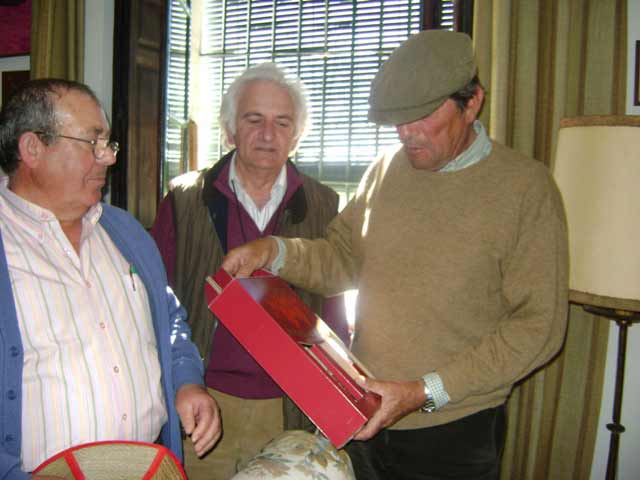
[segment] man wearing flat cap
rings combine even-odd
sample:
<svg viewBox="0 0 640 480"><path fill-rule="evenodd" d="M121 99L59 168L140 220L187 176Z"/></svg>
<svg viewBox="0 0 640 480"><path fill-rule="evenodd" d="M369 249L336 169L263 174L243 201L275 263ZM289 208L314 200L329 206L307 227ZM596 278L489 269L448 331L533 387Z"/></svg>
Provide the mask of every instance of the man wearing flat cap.
<svg viewBox="0 0 640 480"><path fill-rule="evenodd" d="M561 348L566 327L568 254L565 217L559 193L545 166L489 139L483 126L477 119L485 94L478 78L470 37L450 31L424 31L413 36L396 49L377 74L371 86L369 119L378 124L395 125L401 144L381 155L366 172L354 198L329 226L327 237L317 240L266 238L230 252L222 266L233 275L244 276L265 265L291 283L327 296L351 288L359 288L356 329L353 350L378 378L363 380L365 387L382 395L382 406L347 447L359 479L497 479L505 436L505 403L514 383L545 363Z"/></svg>

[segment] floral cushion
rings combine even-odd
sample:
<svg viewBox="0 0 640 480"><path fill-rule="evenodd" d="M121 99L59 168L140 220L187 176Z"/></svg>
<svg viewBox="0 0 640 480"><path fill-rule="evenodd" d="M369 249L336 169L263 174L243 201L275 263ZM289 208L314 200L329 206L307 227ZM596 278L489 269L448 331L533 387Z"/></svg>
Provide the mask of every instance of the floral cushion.
<svg viewBox="0 0 640 480"><path fill-rule="evenodd" d="M354 480L355 476L348 456L345 451L336 449L326 438L321 435L298 430L291 430L279 435L267 444L261 452L246 462L231 480L272 479L283 479L340 480Z"/></svg>

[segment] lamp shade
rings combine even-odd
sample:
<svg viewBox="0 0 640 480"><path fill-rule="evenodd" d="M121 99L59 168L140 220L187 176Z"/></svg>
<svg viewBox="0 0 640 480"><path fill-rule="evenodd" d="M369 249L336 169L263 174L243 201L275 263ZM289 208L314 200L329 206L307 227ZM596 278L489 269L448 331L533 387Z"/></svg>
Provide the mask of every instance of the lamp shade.
<svg viewBox="0 0 640 480"><path fill-rule="evenodd" d="M640 116L593 116L562 119L559 129L554 168L554 176L562 195L566 212L569 231L570 265L570 299L574 302L602 307L640 312Z"/></svg>

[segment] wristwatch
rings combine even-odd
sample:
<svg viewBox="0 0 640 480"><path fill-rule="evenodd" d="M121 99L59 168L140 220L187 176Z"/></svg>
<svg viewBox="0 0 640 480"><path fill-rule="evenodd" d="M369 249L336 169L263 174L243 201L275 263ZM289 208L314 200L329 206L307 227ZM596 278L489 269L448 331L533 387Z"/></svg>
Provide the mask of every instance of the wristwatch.
<svg viewBox="0 0 640 480"><path fill-rule="evenodd" d="M436 406L433 394L427 385L426 379L424 377L422 378L424 385L424 391L426 398L425 403L421 406L420 411L424 413L431 413L436 410Z"/></svg>

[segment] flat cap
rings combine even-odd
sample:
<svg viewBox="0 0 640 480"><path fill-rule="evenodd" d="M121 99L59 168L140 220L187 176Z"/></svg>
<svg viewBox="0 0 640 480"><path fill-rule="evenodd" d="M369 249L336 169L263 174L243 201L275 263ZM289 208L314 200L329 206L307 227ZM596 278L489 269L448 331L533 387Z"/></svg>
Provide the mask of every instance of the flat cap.
<svg viewBox="0 0 640 480"><path fill-rule="evenodd" d="M471 39L467 34L443 30L425 30L409 37L405 42L395 49L391 55L383 64L372 82L369 99L369 120L377 124L388 125L397 125L414 121L429 115L441 105L454 93L471 81L477 72Z"/></svg>

